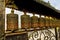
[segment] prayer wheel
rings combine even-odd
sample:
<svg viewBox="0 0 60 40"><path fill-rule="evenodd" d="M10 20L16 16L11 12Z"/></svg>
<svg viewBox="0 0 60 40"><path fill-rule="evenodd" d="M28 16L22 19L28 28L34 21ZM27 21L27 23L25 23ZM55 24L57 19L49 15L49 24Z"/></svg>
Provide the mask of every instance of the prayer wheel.
<svg viewBox="0 0 60 40"><path fill-rule="evenodd" d="M56 27L57 26L56 23L57 22L55 18L53 20L53 27Z"/></svg>
<svg viewBox="0 0 60 40"><path fill-rule="evenodd" d="M50 27L53 27L53 20L51 16L50 19Z"/></svg>
<svg viewBox="0 0 60 40"><path fill-rule="evenodd" d="M14 10L12 8L11 14L7 14L7 30L17 30L18 28L18 15L16 14L14 14Z"/></svg>
<svg viewBox="0 0 60 40"><path fill-rule="evenodd" d="M45 21L46 19L46 27L49 27L50 25L50 18L46 16Z"/></svg>
<svg viewBox="0 0 60 40"><path fill-rule="evenodd" d="M45 18L40 17L39 20L39 27L45 27L46 23Z"/></svg>
<svg viewBox="0 0 60 40"><path fill-rule="evenodd" d="M60 27L60 20L58 18L57 21L57 27Z"/></svg>
<svg viewBox="0 0 60 40"><path fill-rule="evenodd" d="M31 25L32 23L31 27L33 28L37 28L38 26L38 18L37 15L36 17L34 13L33 16L31 18Z"/></svg>
<svg viewBox="0 0 60 40"><path fill-rule="evenodd" d="M21 15L21 28L23 29L27 29L31 28L31 20L30 16L25 13L27 12L24 12L24 15Z"/></svg>

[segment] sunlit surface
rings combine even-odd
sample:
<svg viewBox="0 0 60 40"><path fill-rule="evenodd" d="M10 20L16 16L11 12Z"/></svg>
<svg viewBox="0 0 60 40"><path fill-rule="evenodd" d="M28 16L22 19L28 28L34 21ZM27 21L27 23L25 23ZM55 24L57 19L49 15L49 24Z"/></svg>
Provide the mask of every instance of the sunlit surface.
<svg viewBox="0 0 60 40"><path fill-rule="evenodd" d="M40 17L38 14L35 14L35 16Z"/></svg>
<svg viewBox="0 0 60 40"><path fill-rule="evenodd" d="M46 16L47 19L50 17Z"/></svg>
<svg viewBox="0 0 60 40"><path fill-rule="evenodd" d="M49 18L52 19L52 17Z"/></svg>
<svg viewBox="0 0 60 40"><path fill-rule="evenodd" d="M45 18L45 16L43 15L40 16L43 18Z"/></svg>

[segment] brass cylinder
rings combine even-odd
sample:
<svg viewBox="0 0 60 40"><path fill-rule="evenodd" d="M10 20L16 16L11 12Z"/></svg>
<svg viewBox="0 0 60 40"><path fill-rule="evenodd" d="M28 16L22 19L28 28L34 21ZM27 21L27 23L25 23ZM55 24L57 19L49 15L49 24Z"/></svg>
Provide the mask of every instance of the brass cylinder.
<svg viewBox="0 0 60 40"><path fill-rule="evenodd" d="M33 28L37 28L38 26L38 18L37 15L36 17L34 13L33 16L31 18L31 25L32 23L31 27Z"/></svg>
<svg viewBox="0 0 60 40"><path fill-rule="evenodd" d="M30 16L25 13L27 12L24 12L24 15L21 15L21 28L23 29L27 29L31 28L31 20Z"/></svg>
<svg viewBox="0 0 60 40"><path fill-rule="evenodd" d="M57 21L57 27L60 27L60 20L58 18Z"/></svg>
<svg viewBox="0 0 60 40"><path fill-rule="evenodd" d="M53 20L54 19L50 18L50 27L53 27Z"/></svg>
<svg viewBox="0 0 60 40"><path fill-rule="evenodd" d="M50 25L50 18L48 17L45 18L46 22L46 27L49 27Z"/></svg>
<svg viewBox="0 0 60 40"><path fill-rule="evenodd" d="M45 19L43 18L39 18L39 27L45 27L46 23L45 24Z"/></svg>
<svg viewBox="0 0 60 40"><path fill-rule="evenodd" d="M56 24L56 19L54 17L53 22L53 27L54 27L58 26Z"/></svg>
<svg viewBox="0 0 60 40"><path fill-rule="evenodd" d="M7 30L17 30L18 28L18 15L13 13L15 12L14 11L10 11L13 12L11 14L7 14Z"/></svg>

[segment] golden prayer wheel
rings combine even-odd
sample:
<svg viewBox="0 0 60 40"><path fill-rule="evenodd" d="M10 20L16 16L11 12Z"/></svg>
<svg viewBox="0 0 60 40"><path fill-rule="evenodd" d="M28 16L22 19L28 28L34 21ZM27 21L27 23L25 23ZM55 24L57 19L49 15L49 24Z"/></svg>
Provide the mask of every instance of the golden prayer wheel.
<svg viewBox="0 0 60 40"><path fill-rule="evenodd" d="M60 26L60 18L59 20L59 28Z"/></svg>
<svg viewBox="0 0 60 40"><path fill-rule="evenodd" d="M40 15L39 22L39 27L40 27L44 28L46 25L46 21L45 16Z"/></svg>
<svg viewBox="0 0 60 40"><path fill-rule="evenodd" d="M60 27L60 20L58 18L57 21L57 27Z"/></svg>
<svg viewBox="0 0 60 40"><path fill-rule="evenodd" d="M45 27L46 23L45 24L45 19L43 18L39 18L39 27Z"/></svg>
<svg viewBox="0 0 60 40"><path fill-rule="evenodd" d="M36 17L34 13L33 16L31 18L31 25L32 23L31 27L33 28L37 28L38 26L38 18L37 15Z"/></svg>
<svg viewBox="0 0 60 40"><path fill-rule="evenodd" d="M56 19L54 18L50 19L52 20L51 24L52 23L51 27L56 27Z"/></svg>
<svg viewBox="0 0 60 40"><path fill-rule="evenodd" d="M56 27L57 26L56 22L57 22L55 18L53 20L53 27Z"/></svg>
<svg viewBox="0 0 60 40"><path fill-rule="evenodd" d="M50 19L50 27L53 27L53 20L51 16Z"/></svg>
<svg viewBox="0 0 60 40"><path fill-rule="evenodd" d="M46 16L45 21L46 19L46 27L49 27L50 25L50 18Z"/></svg>
<svg viewBox="0 0 60 40"><path fill-rule="evenodd" d="M57 19L55 19L55 27L57 27Z"/></svg>
<svg viewBox="0 0 60 40"><path fill-rule="evenodd" d="M14 10L10 11L13 12L11 14L7 14L7 30L17 30L18 28L18 15L16 14L14 14Z"/></svg>
<svg viewBox="0 0 60 40"><path fill-rule="evenodd" d="M27 12L24 12L24 15L21 15L21 28L23 29L27 29L31 28L31 20L30 16L25 13Z"/></svg>

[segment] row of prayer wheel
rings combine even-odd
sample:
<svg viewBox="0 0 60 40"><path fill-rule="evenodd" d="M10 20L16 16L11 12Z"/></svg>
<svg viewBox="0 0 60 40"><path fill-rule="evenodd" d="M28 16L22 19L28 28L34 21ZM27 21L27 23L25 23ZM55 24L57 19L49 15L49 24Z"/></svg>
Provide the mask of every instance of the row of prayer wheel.
<svg viewBox="0 0 60 40"><path fill-rule="evenodd" d="M37 15L36 17L34 13L32 17L29 16L31 15L27 15L25 11L23 16L22 14L21 17L21 28L24 29L34 28L38 28L39 26L39 28L44 27L53 27L60 26L59 23L60 25L60 21L56 20L58 19L53 19L50 17L45 16L45 18L44 18L40 16L38 19ZM16 14L14 14L14 10L12 8L11 14L7 14L7 30L17 30L18 28L18 15Z"/></svg>

